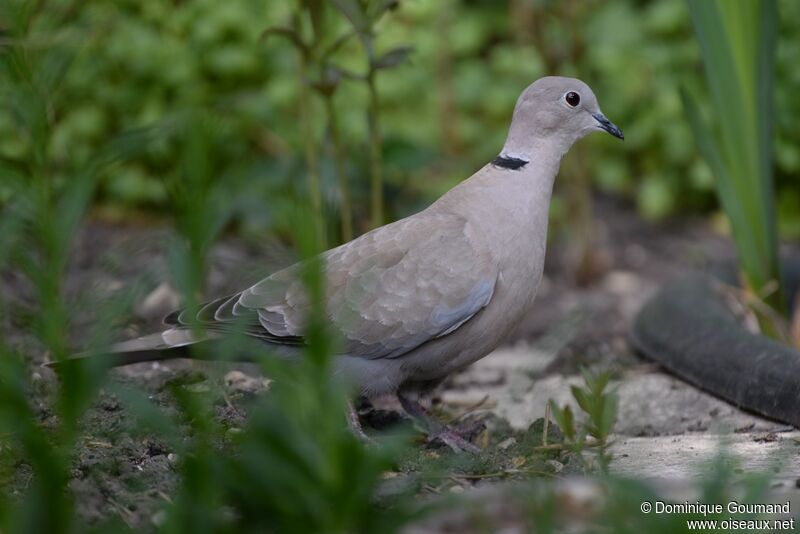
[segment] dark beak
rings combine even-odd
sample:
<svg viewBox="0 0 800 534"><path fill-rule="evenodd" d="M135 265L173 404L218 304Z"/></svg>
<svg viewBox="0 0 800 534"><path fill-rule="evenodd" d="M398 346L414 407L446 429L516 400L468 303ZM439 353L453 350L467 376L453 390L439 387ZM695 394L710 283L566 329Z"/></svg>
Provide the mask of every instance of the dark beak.
<svg viewBox="0 0 800 534"><path fill-rule="evenodd" d="M594 113L592 116L597 120L600 128L606 131L615 137L624 140L624 135L620 128L607 119L602 113Z"/></svg>

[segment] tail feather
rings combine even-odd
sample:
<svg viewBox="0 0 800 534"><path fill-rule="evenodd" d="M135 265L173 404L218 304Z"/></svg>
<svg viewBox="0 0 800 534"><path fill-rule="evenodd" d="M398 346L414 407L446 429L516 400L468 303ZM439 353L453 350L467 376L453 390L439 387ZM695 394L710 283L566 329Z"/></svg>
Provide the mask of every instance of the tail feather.
<svg viewBox="0 0 800 534"><path fill-rule="evenodd" d="M108 362L112 367L144 362L190 357L188 347L214 339L217 337L209 334L198 336L188 329L178 328L172 328L161 332L148 335L114 344L105 351L96 351L81 353L69 359L73 360L90 358L103 355L108 358ZM56 366L59 362L50 362L44 365L50 367Z"/></svg>
<svg viewBox="0 0 800 534"><path fill-rule="evenodd" d="M162 332L152 334L126 341L116 343L110 347L109 352L115 366L136 363L188 357L189 353L188 347L212 339L207 335L196 336L191 330L179 328L172 328Z"/></svg>
<svg viewBox="0 0 800 534"><path fill-rule="evenodd" d="M81 353L68 360L73 360L102 357L109 366L122 366L136 363L183 358L203 359L219 357L219 351L191 351L190 347L195 345L224 343L225 332L211 331L196 333L186 327L174 327L161 332L113 344L108 349ZM233 361L246 362L258 361L258 355L267 354L290 359L296 358L304 349L300 346L266 343L261 338L255 339L249 336L243 336L241 344L234 347L234 353L227 352L227 358ZM45 367L57 367L64 362L48 362Z"/></svg>

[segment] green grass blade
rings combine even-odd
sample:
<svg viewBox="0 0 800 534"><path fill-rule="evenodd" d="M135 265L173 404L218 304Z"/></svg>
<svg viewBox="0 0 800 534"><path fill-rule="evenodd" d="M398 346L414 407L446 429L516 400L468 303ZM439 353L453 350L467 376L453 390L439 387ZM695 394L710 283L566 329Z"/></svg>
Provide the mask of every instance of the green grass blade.
<svg viewBox="0 0 800 534"><path fill-rule="evenodd" d="M757 291L779 278L778 245L772 166L772 102L775 36L777 29L777 12L775 1L754 2L747 0L689 0L688 5L703 58L717 130L704 125L692 100L684 97L684 105L702 152L716 178L718 197L730 220L742 270L750 287ZM766 299L777 310L783 311L783 299L778 291Z"/></svg>

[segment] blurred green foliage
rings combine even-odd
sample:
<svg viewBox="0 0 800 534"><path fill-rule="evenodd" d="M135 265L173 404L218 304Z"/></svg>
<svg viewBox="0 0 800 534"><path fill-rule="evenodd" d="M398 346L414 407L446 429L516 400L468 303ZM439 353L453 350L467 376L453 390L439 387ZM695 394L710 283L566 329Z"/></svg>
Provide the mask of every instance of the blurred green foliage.
<svg viewBox="0 0 800 534"><path fill-rule="evenodd" d="M404 504L379 508L371 497L396 453L398 439L388 439L381 448L364 446L348 429L343 415L348 391L328 368L335 344L324 317L318 243L307 207L287 195L274 200L286 209L284 227L291 227L305 266L303 276L312 305L305 336L306 357L289 365L284 359L263 357L264 373L277 379L267 398L253 406L240 432L232 434L219 423L211 396L195 393L178 380L169 387L174 409L165 411L142 392L107 377L109 358L69 359L73 352L70 334L80 314L96 309L94 328L82 343L102 352L129 304L127 290L108 300L90 290L77 303L65 288L66 272L76 234L87 216L96 186L103 177L134 161L158 164L157 145L171 155L160 167L162 200L172 214L177 235L170 247L171 271L187 306L194 309L206 275L208 249L232 215L220 187L237 144L231 143L224 113L190 101L164 115L158 132L145 120L140 130L106 138L100 130L78 128L87 144L73 149L59 145L62 110L70 110L73 96L65 93L71 71L82 66L76 47L59 44L63 21L75 15L68 10L40 16L41 2L17 1L0 5L0 17L7 25L0 53L3 95L9 98L21 158L7 157L2 162L3 187L14 196L0 213L0 275L18 274L12 296L0 291L0 532L85 532L90 528L69 485L88 429L85 412L96 402L100 387L115 395L140 424L136 436L154 436L172 449L181 478L173 498L168 497L152 526L164 532L394 532L409 516ZM197 350L213 352L213 359L225 360L242 351L264 355L264 347L247 346L238 335L222 344ZM125 513L91 525L94 531L115 532L125 530ZM39 366L44 358L57 363L58 383L44 384ZM48 8L70 7L54 1ZM17 298L16 291L26 292L28 298Z"/></svg>
<svg viewBox="0 0 800 534"><path fill-rule="evenodd" d="M545 74L576 75L592 84L606 114L625 129L627 142L611 151L600 136L584 142L565 165L565 175L588 176L598 187L633 198L644 215L656 218L687 210L706 210L715 206L712 175L699 156L681 108L678 85L699 83L701 64L686 5L675 1L408 0L378 21L374 44L378 55L400 46L413 45L410 60L378 76L387 220L420 208L494 156L502 144L515 99L526 84ZM281 219L271 199L275 194L307 190L297 73L297 55L287 40L258 38L267 27L288 25L295 7L292 2L252 0L132 0L80 2L61 0L53 2L34 19L31 35L43 46L55 43L75 54L60 59L70 66L52 98L65 104L51 108L52 137L47 149L56 163L53 179L66 179L109 139L132 129L147 128L155 133L147 147L104 171L97 199L108 208L151 208L158 214L169 206L165 175L179 150L173 126L187 109L199 106L215 116L223 165L216 177L233 208L232 219L248 228L261 230ZM792 235L800 234L800 189L793 178L800 169L800 134L796 126L800 100L795 95L800 57L800 7L795 1L779 1L780 28L776 80L776 175L781 225ZM364 84L343 78L334 97L358 232L369 227L370 149L366 115L370 97ZM35 152L11 106L0 106L0 159L5 162L28 162ZM339 199L335 167L327 151L321 151L320 174L329 226L336 227ZM331 61L344 69L365 73L364 51L357 37L344 43ZM313 134L325 147L331 143L322 101L313 100ZM331 9L336 36L350 29L346 18ZM0 87L0 99L12 98L6 88ZM11 193L0 184L0 202Z"/></svg>

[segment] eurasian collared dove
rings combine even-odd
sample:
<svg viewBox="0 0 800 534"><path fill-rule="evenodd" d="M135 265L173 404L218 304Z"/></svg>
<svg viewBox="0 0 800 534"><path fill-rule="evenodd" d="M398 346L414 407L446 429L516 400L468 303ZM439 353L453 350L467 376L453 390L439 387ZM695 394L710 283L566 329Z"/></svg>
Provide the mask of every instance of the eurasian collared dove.
<svg viewBox="0 0 800 534"><path fill-rule="evenodd" d="M603 130L621 139L624 133L602 114L592 90L579 79L545 76L527 87L518 99L505 145L498 157L421 212L376 229L323 254L328 316L345 343L333 362L334 371L348 378L362 396L397 393L406 411L417 417L425 417L420 407L404 393L431 388L453 372L466 367L494 350L531 310L543 272L551 191L562 158L572 144L592 131ZM118 344L116 365L187 355L183 347L196 342L189 327L199 322L212 338L244 328L245 333L288 352L299 351L303 343L304 321L309 305L297 264L275 273L243 291L205 304L194 319L179 311L164 319L170 328L164 332ZM454 448L467 449L473 447L444 426L428 426Z"/></svg>

